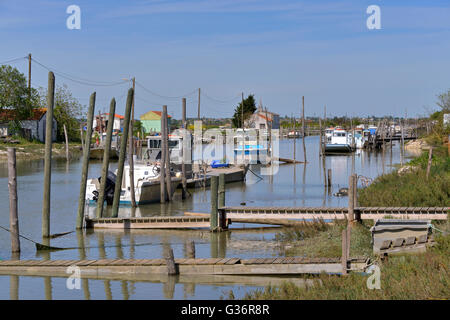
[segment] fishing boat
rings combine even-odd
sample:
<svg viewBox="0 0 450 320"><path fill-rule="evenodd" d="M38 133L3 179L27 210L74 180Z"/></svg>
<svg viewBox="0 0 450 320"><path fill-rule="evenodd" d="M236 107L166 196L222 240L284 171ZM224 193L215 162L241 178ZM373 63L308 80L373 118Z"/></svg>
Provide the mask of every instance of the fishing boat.
<svg viewBox="0 0 450 320"><path fill-rule="evenodd" d="M293 131L289 131L287 137L290 138L297 138L301 137L302 134L301 131L296 130L298 131L291 130Z"/></svg>
<svg viewBox="0 0 450 320"><path fill-rule="evenodd" d="M351 145L351 141L347 132L347 131L341 128L338 128L334 129L330 139L325 145L325 152L328 153L348 153L353 151L353 149Z"/></svg>
<svg viewBox="0 0 450 320"><path fill-rule="evenodd" d="M331 138L333 134L334 128L335 127L330 127L325 129L325 134L326 142L331 142Z"/></svg>
<svg viewBox="0 0 450 320"><path fill-rule="evenodd" d="M134 184L136 205L160 202L160 163L134 163ZM131 204L131 189L129 173L129 165L125 165L124 167L122 183L121 185L120 204ZM101 177L87 180L86 199L89 204L94 204L97 202L100 188ZM107 180L105 190L105 201L109 204L113 204L114 191L116 183L117 169L114 173L109 171L107 175ZM177 187L181 182L181 173L171 171L172 194Z"/></svg>
<svg viewBox="0 0 450 320"><path fill-rule="evenodd" d="M243 160L253 164L260 163L266 163L267 157L268 155L266 146L259 144L255 137L251 137L245 130L238 129L234 141L235 148L234 149L234 153L237 159L245 158Z"/></svg>

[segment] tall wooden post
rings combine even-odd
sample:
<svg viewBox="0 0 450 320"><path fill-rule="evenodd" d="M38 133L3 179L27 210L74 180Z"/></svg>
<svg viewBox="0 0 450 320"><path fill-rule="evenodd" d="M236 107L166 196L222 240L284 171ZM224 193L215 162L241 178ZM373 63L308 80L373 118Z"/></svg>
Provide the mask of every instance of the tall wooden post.
<svg viewBox="0 0 450 320"><path fill-rule="evenodd" d="M76 226L77 229L81 229L83 227L84 213L85 206L86 188L87 179L89 164L90 145L93 127L93 122L95 107L96 91L90 95L90 103L87 118L87 132L85 140L85 151L83 155L82 172L81 178L79 199L78 206L78 212Z"/></svg>
<svg viewBox="0 0 450 320"><path fill-rule="evenodd" d="M163 107L163 117L165 124L165 130L163 138L164 143L165 147L165 175L166 181L167 197L168 201L172 201L172 185L171 181L170 160L170 153L168 139L169 141L169 127L168 120L167 107L165 104Z"/></svg>
<svg viewBox="0 0 450 320"><path fill-rule="evenodd" d="M54 99L55 85L55 77L53 72L49 72L48 77L47 111L46 116L46 125L45 148L44 173L44 191L43 195L42 218L42 237L49 237L50 233L50 205L51 183L51 169L52 147L53 116Z"/></svg>
<svg viewBox="0 0 450 320"><path fill-rule="evenodd" d="M304 106L304 96L302 96L302 138L303 142L304 160L305 165L307 161L306 153L305 138L306 133L305 128L305 123Z"/></svg>
<svg viewBox="0 0 450 320"><path fill-rule="evenodd" d="M124 118L124 122L123 133L122 138L120 142L120 148L118 165L114 195L112 211L112 217L118 217L118 213L120 198L122 187L123 176L124 166L126 156L127 142L128 133L130 127L129 123L131 115L131 110L132 102L134 94L134 90L131 88L129 88L126 104L126 108Z"/></svg>
<svg viewBox="0 0 450 320"><path fill-rule="evenodd" d="M32 56L30 52L28 55L28 84L29 96L31 99L31 68Z"/></svg>
<svg viewBox="0 0 450 320"><path fill-rule="evenodd" d="M432 162L432 157L433 149L430 145L429 153L428 162L427 164L426 177L428 179L430 173Z"/></svg>
<svg viewBox="0 0 450 320"><path fill-rule="evenodd" d="M63 126L65 138L65 148L66 160L68 161L70 160L69 147L69 145L67 131L65 123Z"/></svg>
<svg viewBox="0 0 450 320"><path fill-rule="evenodd" d="M322 123L321 118L319 118L319 156L323 156L323 140Z"/></svg>
<svg viewBox="0 0 450 320"><path fill-rule="evenodd" d="M342 274L345 275L348 273L347 270L348 266L347 265L348 260L347 249L347 240L348 242L347 235L347 230L345 229L343 230L342 231L342 241L341 245L342 251L341 261L342 267Z"/></svg>
<svg viewBox="0 0 450 320"><path fill-rule="evenodd" d="M354 220L354 178L353 174L349 176L348 191L348 221L350 222Z"/></svg>
<svg viewBox="0 0 450 320"><path fill-rule="evenodd" d="M200 100L201 90L199 87L198 92L198 111L197 120L200 120Z"/></svg>
<svg viewBox="0 0 450 320"><path fill-rule="evenodd" d="M103 215L103 208L105 196L105 192L107 176L109 166L109 162L111 146L113 127L115 114L116 102L114 98L111 101L107 127L106 132L106 140L104 146L103 161L102 166L102 170L98 200L97 207L97 218L101 218Z"/></svg>
<svg viewBox="0 0 450 320"><path fill-rule="evenodd" d="M211 185L210 189L211 195L211 203L210 222L210 230L212 231L216 231L218 226L218 177L216 176L212 176L211 179Z"/></svg>
<svg viewBox="0 0 450 320"><path fill-rule="evenodd" d="M166 147L164 142L165 140L165 127L167 124L164 117L164 112L163 110L161 117L161 141L160 146L161 150L160 169L160 203L165 203L167 199L167 193L165 185L165 168L166 160L165 162L166 152Z"/></svg>
<svg viewBox="0 0 450 320"><path fill-rule="evenodd" d="M328 188L331 188L332 184L332 170L330 169L328 169L328 175L327 184Z"/></svg>
<svg viewBox="0 0 450 320"><path fill-rule="evenodd" d="M295 161L296 159L296 133L297 135L296 127L296 123L295 116L293 116L293 129L294 133L293 146L293 155L294 163L297 161Z"/></svg>
<svg viewBox="0 0 450 320"><path fill-rule="evenodd" d="M130 186L131 204L132 207L136 207L135 191L134 174L134 141L133 137L134 119L134 105L135 79L133 76L132 80L133 86L133 92L132 107L131 116L130 120L129 125L130 126L128 140L129 138L129 153L128 157L129 171Z"/></svg>
<svg viewBox="0 0 450 320"><path fill-rule="evenodd" d="M8 160L8 177L9 199L10 223L11 249L11 252L14 253L20 252L19 224L18 217L17 183L16 170L16 148L7 148Z"/></svg>
<svg viewBox="0 0 450 320"><path fill-rule="evenodd" d="M81 124L80 125L80 137L83 154L85 151L84 136L83 132L83 128Z"/></svg>
<svg viewBox="0 0 450 320"><path fill-rule="evenodd" d="M186 258L191 259L195 259L195 245L194 241L190 241L186 243Z"/></svg>
<svg viewBox="0 0 450 320"><path fill-rule="evenodd" d="M225 207L225 175L224 173L220 173L218 183L219 181L218 192L218 207L220 208Z"/></svg>
<svg viewBox="0 0 450 320"><path fill-rule="evenodd" d="M187 195L187 189L186 170L185 161L186 149L185 147L187 138L186 117L186 98L182 98L182 122L183 134L182 155L182 199L185 199Z"/></svg>

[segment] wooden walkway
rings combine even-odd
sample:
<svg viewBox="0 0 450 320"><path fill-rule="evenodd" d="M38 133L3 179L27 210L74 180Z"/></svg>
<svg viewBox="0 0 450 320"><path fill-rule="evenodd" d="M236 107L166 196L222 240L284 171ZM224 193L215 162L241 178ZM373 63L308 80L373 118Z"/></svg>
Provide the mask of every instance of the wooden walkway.
<svg viewBox="0 0 450 320"><path fill-rule="evenodd" d="M251 259L229 258L185 259L174 259L179 275L281 275L308 274L318 274L324 272L331 274L343 274L341 258L317 258L287 257L285 258L259 258ZM167 274L167 265L165 259L103 259L101 260L14 260L0 261L0 274L7 275L50 276L68 276L68 266L75 266L80 268L81 277L99 279L106 277L125 275L137 275L141 276L158 274L162 275ZM354 258L349 260L349 270L363 272L367 266L367 258Z"/></svg>
<svg viewBox="0 0 450 320"><path fill-rule="evenodd" d="M192 217L178 216L164 217L160 216L158 217L141 217L119 218L102 218L86 219L86 228L95 228L118 229L179 229L202 228L210 228L210 218L202 216Z"/></svg>
<svg viewBox="0 0 450 320"><path fill-rule="evenodd" d="M225 207L218 209L226 214L226 217L231 219L236 218L281 219L316 219L321 218L326 220L331 219L345 219L348 212L348 207L281 207L251 207L241 206L239 207ZM361 214L361 219L379 219L388 216L399 219L418 219L443 220L447 220L447 214L450 210L450 207L356 207L354 211Z"/></svg>

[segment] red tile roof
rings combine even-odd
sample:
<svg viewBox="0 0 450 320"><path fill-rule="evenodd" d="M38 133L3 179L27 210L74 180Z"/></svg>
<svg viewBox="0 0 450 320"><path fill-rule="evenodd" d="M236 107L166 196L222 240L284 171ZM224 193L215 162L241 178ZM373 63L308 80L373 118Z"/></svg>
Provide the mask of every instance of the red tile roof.
<svg viewBox="0 0 450 320"><path fill-rule="evenodd" d="M0 111L0 121L8 121L16 119L17 115L15 110L7 109L5 109ZM47 112L47 108L35 108L31 117L24 119L25 120L40 120L45 113Z"/></svg>

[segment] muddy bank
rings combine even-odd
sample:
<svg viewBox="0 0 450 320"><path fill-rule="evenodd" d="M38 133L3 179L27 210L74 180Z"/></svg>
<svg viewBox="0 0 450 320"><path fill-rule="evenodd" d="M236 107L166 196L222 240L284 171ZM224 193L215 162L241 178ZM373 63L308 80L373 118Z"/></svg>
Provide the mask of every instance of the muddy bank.
<svg viewBox="0 0 450 320"><path fill-rule="evenodd" d="M45 151L45 144L30 144L26 145L20 144L15 145L0 145L0 162L7 162L7 148L12 147L16 148L16 156L17 160L33 160L44 159ZM61 143L53 143L52 150L52 158L65 158L65 145ZM73 144L69 146L69 151L71 158L78 158L82 153L82 149L80 144Z"/></svg>

